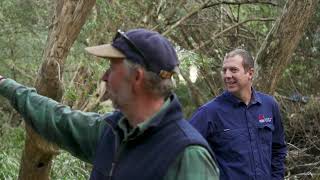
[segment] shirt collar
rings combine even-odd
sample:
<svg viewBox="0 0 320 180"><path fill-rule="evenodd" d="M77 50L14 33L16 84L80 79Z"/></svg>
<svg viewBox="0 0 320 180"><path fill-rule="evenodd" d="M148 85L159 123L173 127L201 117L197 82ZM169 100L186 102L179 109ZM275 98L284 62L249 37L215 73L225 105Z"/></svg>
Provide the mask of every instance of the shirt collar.
<svg viewBox="0 0 320 180"><path fill-rule="evenodd" d="M239 105L237 106L244 104L241 100L236 97L231 93L227 91L223 91L225 92L223 93L227 99L235 105ZM250 101L249 105L257 104L261 104L262 103L260 95L258 94L254 88L252 88L251 100Z"/></svg>
<svg viewBox="0 0 320 180"><path fill-rule="evenodd" d="M260 96L254 88L252 88L252 94L251 103L249 104L256 104L257 103L262 104L262 101Z"/></svg>

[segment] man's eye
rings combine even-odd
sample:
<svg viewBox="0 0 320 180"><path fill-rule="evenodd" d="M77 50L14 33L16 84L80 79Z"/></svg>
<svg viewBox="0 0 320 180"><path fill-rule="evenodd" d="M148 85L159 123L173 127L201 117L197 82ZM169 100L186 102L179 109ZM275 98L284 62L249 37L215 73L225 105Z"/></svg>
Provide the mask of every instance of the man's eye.
<svg viewBox="0 0 320 180"><path fill-rule="evenodd" d="M238 71L239 70L235 68L231 68L230 71L234 73Z"/></svg>

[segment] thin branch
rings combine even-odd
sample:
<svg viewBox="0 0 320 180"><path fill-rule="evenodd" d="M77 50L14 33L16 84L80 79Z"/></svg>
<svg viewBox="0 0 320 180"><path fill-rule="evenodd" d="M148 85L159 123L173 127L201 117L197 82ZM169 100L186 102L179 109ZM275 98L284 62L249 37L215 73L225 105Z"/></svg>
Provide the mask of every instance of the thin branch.
<svg viewBox="0 0 320 180"><path fill-rule="evenodd" d="M255 19L249 19L239 22L241 23L234 24L234 25L227 28L211 37L210 39L201 44L196 48L193 50L198 50L203 47L207 45L212 41L216 39L216 38L229 31L245 23L255 21L275 21L275 19L273 18L259 18Z"/></svg>
<svg viewBox="0 0 320 180"><path fill-rule="evenodd" d="M249 4L258 4L256 3L263 4L267 4L277 6L278 4L273 2L267 1L248 1L250 0L236 2L224 1L223 1L216 3L209 4L209 2L212 0L207 0L203 3L197 8L188 13L187 15L183 17L178 21L174 24L168 28L167 29L166 31L162 33L162 35L166 35L169 33L183 22L194 15L201 11L201 10L215 6L221 5L224 4L234 5Z"/></svg>
<svg viewBox="0 0 320 180"><path fill-rule="evenodd" d="M15 65L14 63L3 61L2 64L3 62L4 66L9 67L7 68L13 69L13 68L19 73L30 80L31 81L33 82L35 80L34 76L30 75L28 74L30 74L30 70L23 69Z"/></svg>
<svg viewBox="0 0 320 180"><path fill-rule="evenodd" d="M206 7L210 0L208 0L206 1L197 8L188 13L187 15L183 17L173 25L169 27L166 31L162 33L162 35L166 35L170 32L175 28L181 24L183 22L190 17L196 14L200 11Z"/></svg>
<svg viewBox="0 0 320 180"><path fill-rule="evenodd" d="M258 0L254 1L250 0L244 0L236 2L232 1L222 1L215 3L208 4L208 5L203 8L207 8L223 4L228 5L234 5L251 4L263 4L267 5L278 6L278 3L270 1L271 0Z"/></svg>

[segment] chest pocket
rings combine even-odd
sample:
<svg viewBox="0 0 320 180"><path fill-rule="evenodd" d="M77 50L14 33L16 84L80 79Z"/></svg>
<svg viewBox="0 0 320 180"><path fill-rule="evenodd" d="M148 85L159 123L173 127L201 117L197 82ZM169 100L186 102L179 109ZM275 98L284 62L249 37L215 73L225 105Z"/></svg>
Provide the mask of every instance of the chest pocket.
<svg viewBox="0 0 320 180"><path fill-rule="evenodd" d="M215 152L219 154L219 156L223 157L223 159L227 161L230 160L230 161L239 160L241 154L238 150L244 150L246 146L247 148L249 145L247 129L243 128L239 129L225 129L221 131L218 131L214 134L213 139L213 147L215 148Z"/></svg>
<svg viewBox="0 0 320 180"><path fill-rule="evenodd" d="M273 124L271 123L259 123L258 126L258 131L259 137L261 141L261 143L269 145L271 145L272 141L272 136L274 129L275 129Z"/></svg>

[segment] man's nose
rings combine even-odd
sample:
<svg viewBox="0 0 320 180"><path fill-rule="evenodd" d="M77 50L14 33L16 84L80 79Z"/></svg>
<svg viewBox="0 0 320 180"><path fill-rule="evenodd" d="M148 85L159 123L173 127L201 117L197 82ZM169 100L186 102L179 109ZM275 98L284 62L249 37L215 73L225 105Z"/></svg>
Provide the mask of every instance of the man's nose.
<svg viewBox="0 0 320 180"><path fill-rule="evenodd" d="M232 76L232 74L230 70L226 70L223 74L224 77L227 78L231 78Z"/></svg>
<svg viewBox="0 0 320 180"><path fill-rule="evenodd" d="M110 69L108 69L103 75L101 78L101 80L107 82L108 80L109 75L110 73Z"/></svg>

